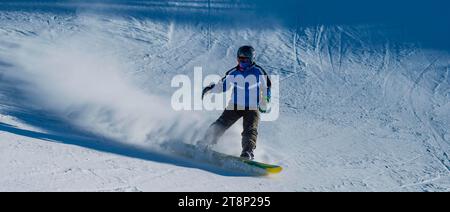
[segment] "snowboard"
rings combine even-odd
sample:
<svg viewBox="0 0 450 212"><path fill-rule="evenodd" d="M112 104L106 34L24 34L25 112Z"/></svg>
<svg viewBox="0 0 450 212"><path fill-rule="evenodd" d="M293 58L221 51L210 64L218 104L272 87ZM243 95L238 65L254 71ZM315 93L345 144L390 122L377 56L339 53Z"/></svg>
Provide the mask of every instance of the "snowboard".
<svg viewBox="0 0 450 212"><path fill-rule="evenodd" d="M281 172L283 168L281 166L260 162L222 153L211 149L202 149L194 145L190 144L183 143L169 146L166 146L166 150L168 150L172 153L178 156L194 160L194 161L205 162L205 163L232 171L242 172L247 174L254 175L270 175L277 174Z"/></svg>
<svg viewBox="0 0 450 212"><path fill-rule="evenodd" d="M225 158L231 160L235 160L240 161L246 164L256 168L261 169L261 171L264 171L266 175L272 174L276 174L281 172L282 171L282 167L277 165L267 164L268 163L259 162L252 160L250 160L243 158L235 156L229 155L211 150L217 157L220 157Z"/></svg>

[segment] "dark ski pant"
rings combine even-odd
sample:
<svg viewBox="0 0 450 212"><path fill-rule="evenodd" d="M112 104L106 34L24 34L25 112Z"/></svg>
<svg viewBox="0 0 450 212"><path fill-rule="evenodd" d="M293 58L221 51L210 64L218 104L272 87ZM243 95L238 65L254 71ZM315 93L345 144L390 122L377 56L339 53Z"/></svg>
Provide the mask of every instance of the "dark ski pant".
<svg viewBox="0 0 450 212"><path fill-rule="evenodd" d="M258 132L258 127L260 118L260 114L258 110L248 110L250 109L242 110L235 109L230 110L230 109L225 110L222 114L209 128L206 134L207 135L206 140L212 144L216 144L218 140L225 132L228 129L237 121L241 118L243 118L242 144L243 151L253 151L256 147L257 138Z"/></svg>

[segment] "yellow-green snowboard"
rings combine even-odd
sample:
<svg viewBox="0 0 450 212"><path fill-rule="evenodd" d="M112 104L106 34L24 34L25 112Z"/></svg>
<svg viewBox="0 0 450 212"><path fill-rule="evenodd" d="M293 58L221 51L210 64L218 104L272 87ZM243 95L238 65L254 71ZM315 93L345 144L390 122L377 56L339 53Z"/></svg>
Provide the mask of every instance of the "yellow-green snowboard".
<svg viewBox="0 0 450 212"><path fill-rule="evenodd" d="M282 170L281 166L264 163L245 159L239 157L226 154L209 149L201 149L194 145L182 143L165 147L166 149L179 156L197 161L205 162L214 166L234 171L242 172L253 175L268 175L280 173Z"/></svg>

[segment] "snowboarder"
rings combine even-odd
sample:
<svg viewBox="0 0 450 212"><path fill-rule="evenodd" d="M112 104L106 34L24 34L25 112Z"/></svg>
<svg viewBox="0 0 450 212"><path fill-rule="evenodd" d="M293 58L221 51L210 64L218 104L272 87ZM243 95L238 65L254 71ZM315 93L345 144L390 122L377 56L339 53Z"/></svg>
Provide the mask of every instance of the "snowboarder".
<svg viewBox="0 0 450 212"><path fill-rule="evenodd" d="M255 62L255 49L251 46L243 46L238 49L237 56L238 65L227 72L220 82L213 84L204 88L202 94L202 98L208 93L218 93L225 92L233 87L233 92L231 100L225 110L219 118L209 127L203 140L207 146L216 144L218 140L225 132L229 128L237 121L243 117L242 148L242 152L240 157L251 160L254 158L254 151L256 147L258 131L258 127L260 119L260 112L264 113L267 112L267 106L270 102L271 94L271 82L268 75L262 67L258 66ZM239 86L236 79L249 78L256 79L256 81L252 82L246 80L243 85Z"/></svg>

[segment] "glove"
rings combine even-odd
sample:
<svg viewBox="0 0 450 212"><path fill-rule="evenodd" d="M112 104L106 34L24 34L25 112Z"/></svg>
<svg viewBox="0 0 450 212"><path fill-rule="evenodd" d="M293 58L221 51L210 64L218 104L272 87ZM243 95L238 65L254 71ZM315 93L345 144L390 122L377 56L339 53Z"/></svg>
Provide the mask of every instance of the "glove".
<svg viewBox="0 0 450 212"><path fill-rule="evenodd" d="M206 94L215 87L215 84L212 84L208 86L203 89L202 94L202 100Z"/></svg>
<svg viewBox="0 0 450 212"><path fill-rule="evenodd" d="M270 105L269 107L270 100L270 96L265 96L267 97L263 97L261 102L260 103L259 108L258 108L261 113L266 113L270 112Z"/></svg>

